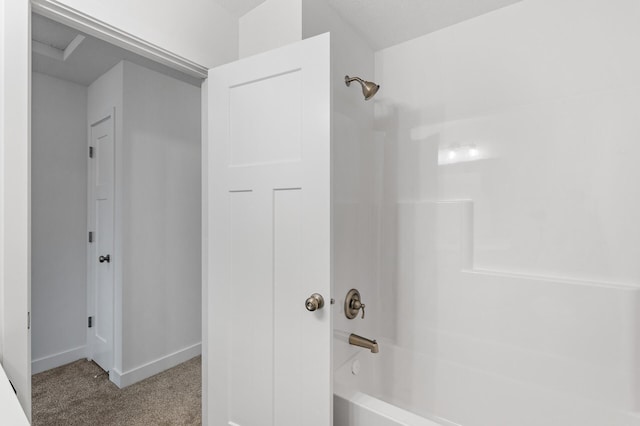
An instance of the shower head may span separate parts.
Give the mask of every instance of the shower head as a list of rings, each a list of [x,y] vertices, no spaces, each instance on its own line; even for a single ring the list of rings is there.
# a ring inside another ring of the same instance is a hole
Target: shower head
[[[351,81],[358,81],[362,87],[362,90],[365,100],[369,100],[376,94],[380,87],[380,86],[373,82],[369,81],[365,81],[358,77],[349,77],[348,74],[345,78],[345,82],[346,86],[350,86]]]

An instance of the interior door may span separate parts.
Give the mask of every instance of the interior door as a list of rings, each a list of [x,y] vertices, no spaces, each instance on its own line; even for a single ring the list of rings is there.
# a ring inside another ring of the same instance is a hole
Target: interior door
[[[330,232],[330,36],[326,34],[213,69],[209,73],[209,108],[207,160],[208,175],[208,247],[208,306],[207,349],[205,353],[205,393],[208,403],[208,424],[240,426],[326,426],[332,424],[332,354]],[[314,310],[317,301],[309,298],[315,292],[323,297],[325,305]]]
[[[114,172],[115,168],[114,149],[114,115],[111,114],[90,126],[90,204],[89,228],[91,233],[89,248],[89,260],[90,282],[88,295],[91,321],[88,338],[91,358],[107,372],[113,369],[114,286],[113,254],[114,242]]]

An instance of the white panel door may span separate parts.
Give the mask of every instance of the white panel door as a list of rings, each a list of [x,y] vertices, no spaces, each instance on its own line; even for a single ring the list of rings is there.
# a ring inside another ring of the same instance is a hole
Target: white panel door
[[[266,426],[326,426],[332,424],[332,354],[330,234],[330,36],[326,34],[211,70],[209,74],[208,171],[208,283],[208,324],[205,366],[209,425]],[[306,309],[305,302],[314,293],[322,294],[325,306],[313,312]]]
[[[90,312],[92,319],[92,326],[89,330],[89,356],[102,368],[107,372],[113,369],[114,289],[113,251],[114,245],[114,172],[115,168],[114,149],[114,120],[112,114],[90,126],[91,140],[90,146],[93,152],[90,162],[90,210],[89,227],[92,233],[92,241],[89,246],[89,264],[90,282],[88,295]]]

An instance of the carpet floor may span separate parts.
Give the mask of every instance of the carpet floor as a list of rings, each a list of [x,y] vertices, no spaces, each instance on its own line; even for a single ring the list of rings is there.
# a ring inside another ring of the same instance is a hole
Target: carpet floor
[[[95,374],[104,373],[95,363],[82,360],[34,375],[32,379],[32,417],[34,426],[91,425],[201,425],[201,357],[196,357],[180,365],[125,388],[120,389],[108,380],[108,376],[104,374],[94,379]]]

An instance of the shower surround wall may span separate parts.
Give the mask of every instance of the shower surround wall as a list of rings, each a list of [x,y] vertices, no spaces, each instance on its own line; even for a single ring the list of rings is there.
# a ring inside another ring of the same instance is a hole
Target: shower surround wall
[[[333,296],[336,302],[332,309],[335,335],[334,344],[334,370],[361,349],[348,345],[348,333],[356,333],[373,339],[378,338],[381,305],[378,295],[377,261],[378,257],[378,238],[380,165],[381,145],[375,138],[373,127],[373,101],[364,101],[359,83],[347,88],[344,82],[345,75],[359,76],[367,80],[374,78],[374,52],[362,37],[355,31],[323,0],[306,0],[302,2],[303,36],[307,38],[327,32],[331,33],[332,121],[332,204]],[[366,316],[364,320],[359,316],[351,321],[345,317],[343,305],[346,294],[352,288],[359,289],[366,308]]]
[[[640,425],[638,334],[640,274],[640,197],[638,192],[640,147],[640,57],[635,54],[640,36],[640,5],[634,1],[539,0],[522,2],[376,53],[376,80],[382,87],[376,102],[376,130],[385,132],[381,232],[381,299],[396,304],[381,321],[383,334],[411,354],[389,374],[390,399],[420,413],[432,413],[465,426]]]

